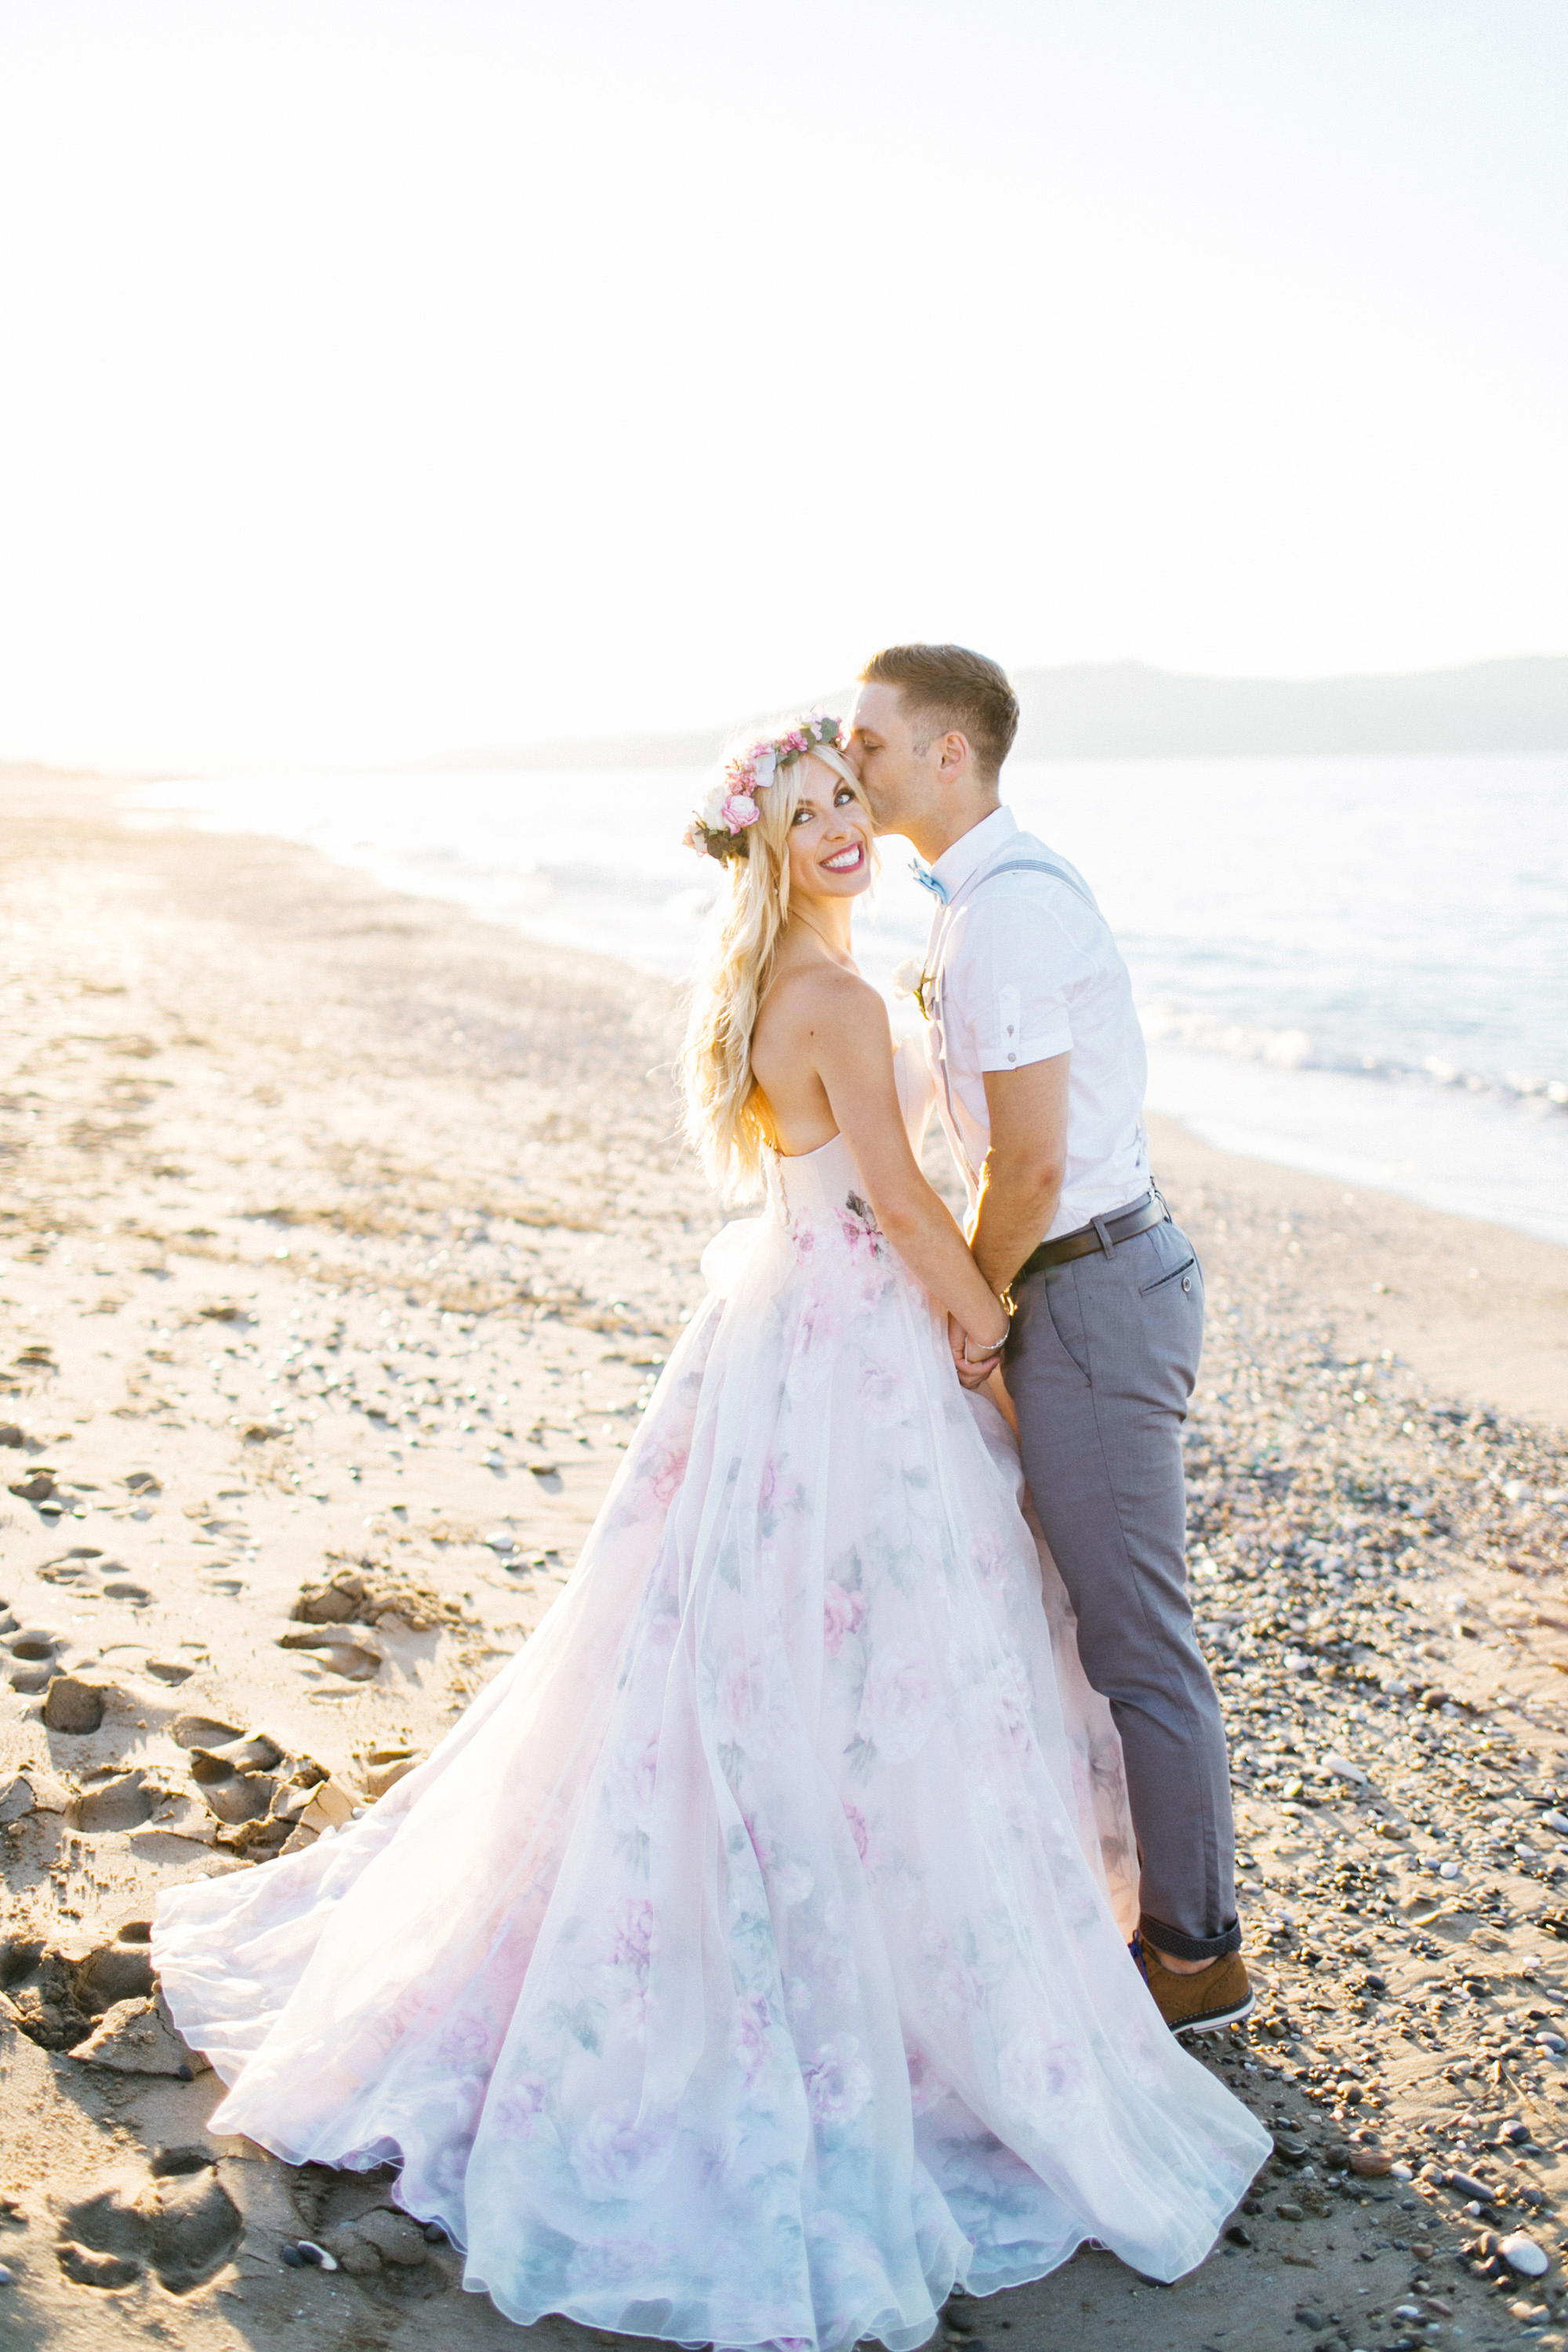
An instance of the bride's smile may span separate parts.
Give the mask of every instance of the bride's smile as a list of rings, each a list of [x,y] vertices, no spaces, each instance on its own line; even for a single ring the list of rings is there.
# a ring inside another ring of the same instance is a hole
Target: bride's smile
[[[791,898],[858,896],[872,878],[871,822],[868,812],[841,776],[817,760],[807,758],[801,762],[800,799],[790,826],[788,844]]]

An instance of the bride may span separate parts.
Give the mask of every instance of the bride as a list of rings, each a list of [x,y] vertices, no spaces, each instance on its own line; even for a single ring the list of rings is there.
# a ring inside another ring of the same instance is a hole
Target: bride
[[[1113,1727],[1080,1675],[1063,1592],[1027,1524],[1015,1444],[994,1402],[961,1387],[952,1358],[994,1364],[1006,1320],[914,1156],[926,1104],[849,952],[849,911],[872,876],[871,818],[828,719],[748,747],[688,836],[723,859],[728,894],[715,963],[693,1009],[685,1063],[690,1128],[720,1180],[761,1178],[767,1205],[709,1250],[710,1295],[675,1350],[562,1601],[428,1760],[357,1822],[285,1861],[172,1891],[159,1905],[153,1956],[174,2018],[228,2087],[210,2128],[249,2137],[292,2163],[401,2167],[398,2200],[466,2252],[465,2283],[521,2324],[556,2312],[598,2328],[720,2347],[919,2346],[955,2283],[979,2294],[1042,2276],[1092,2235],[1144,2273],[1169,2280],[1200,2262],[1268,2148],[1267,2135],[1166,2031],[1129,1951],[1135,1873]]]

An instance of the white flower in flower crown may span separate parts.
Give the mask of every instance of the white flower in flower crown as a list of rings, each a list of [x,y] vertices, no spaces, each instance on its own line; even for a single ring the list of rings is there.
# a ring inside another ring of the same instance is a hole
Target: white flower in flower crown
[[[919,958],[910,958],[900,962],[893,975],[894,996],[901,1000],[918,996],[925,976],[923,962]]]
[[[746,833],[759,819],[756,793],[772,786],[783,771],[822,746],[838,742],[842,722],[818,713],[804,718],[775,738],[760,737],[729,761],[721,777],[710,787],[685,838],[697,852],[721,860],[741,859],[746,856]]]

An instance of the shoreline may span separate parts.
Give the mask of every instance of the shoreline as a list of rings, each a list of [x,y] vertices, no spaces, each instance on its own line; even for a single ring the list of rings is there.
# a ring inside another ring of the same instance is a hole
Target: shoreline
[[[1154,1115],[1148,1121],[1155,1175],[1168,1183],[1207,1266],[1266,1293],[1278,1313],[1328,1319],[1345,1350],[1381,1358],[1387,1349],[1435,1391],[1562,1433],[1568,1432],[1568,1249],[1491,1223],[1432,1209],[1393,1193],[1360,1189],[1280,1163],[1220,1151],[1173,1119]]]
[[[1421,1378],[1463,1401],[1568,1432],[1568,1247],[1479,1216],[1437,1210],[1406,1196],[1212,1145],[1177,1118],[1152,1110],[1147,1118],[1156,1174],[1179,1196],[1178,1213],[1223,1282],[1247,1228],[1244,1280],[1264,1283],[1283,1311],[1331,1316],[1362,1353],[1392,1350]],[[512,949],[521,969],[542,968],[569,991],[577,971],[640,1008],[639,1026],[674,1055],[676,987],[616,960],[536,940],[511,923],[476,916],[454,901],[382,883],[361,869],[280,836],[207,832],[181,818],[126,824],[120,780],[0,767],[0,782],[25,795],[29,785],[47,803],[74,795],[89,822],[140,843],[184,840],[193,847],[192,864],[221,871],[270,858],[279,871],[311,875],[315,890],[359,908],[383,905],[382,927],[395,932],[397,909],[430,941],[477,934],[502,969]],[[723,1218],[694,1167],[685,1164],[687,1213]],[[948,1191],[947,1155],[933,1120],[927,1171]],[[1258,1254],[1270,1215],[1279,1228],[1280,1248]],[[671,1087],[660,1108],[673,1130],[677,1107]]]
[[[1563,1112],[1525,1098],[1552,1088],[1454,1069],[1445,1076],[1373,1056],[1357,1071],[1342,1062],[1343,1035],[1325,1063],[1274,1067],[1273,1045],[1292,1059],[1305,1039],[1279,1003],[1264,1029],[1233,1025],[1171,1011],[1169,949],[1159,946],[1140,986],[1150,1051],[1149,1103],[1226,1153],[1275,1160],[1357,1190],[1383,1191],[1446,1213],[1502,1225],[1568,1249],[1568,1129]],[[639,970],[672,978],[696,941],[689,913],[671,929],[655,905],[667,891],[683,905],[694,893],[642,830],[630,869],[624,850],[614,851],[591,882],[547,795],[533,805],[523,776],[488,810],[470,803],[457,776],[437,821],[425,804],[400,801],[395,779],[383,779],[392,799],[367,799],[344,779],[342,820],[322,825],[321,793],[283,795],[267,806],[269,829],[399,893],[454,904],[539,941],[596,954],[606,942]],[[862,967],[886,990],[894,962],[924,938],[925,914],[896,856],[880,917],[860,926]],[[183,823],[244,829],[253,809],[216,780],[208,797],[196,788],[152,796]],[[1020,817],[1039,826],[1038,778],[1026,768],[1019,777]],[[142,790],[124,786],[130,824],[145,813]]]
[[[5,1423],[0,1633],[0,2258],[21,2343],[104,2352],[158,2334],[184,2352],[283,2352],[307,2314],[312,2344],[485,2352],[520,2336],[460,2284],[449,2247],[351,2275],[287,2267],[283,2247],[374,2221],[391,2191],[384,2176],[314,2176],[206,2131],[218,2090],[157,2019],[134,1934],[163,1885],[267,1860],[380,1794],[530,1635],[562,1588],[699,1285],[698,1258],[721,1216],[675,1135],[670,992],[618,965],[545,947],[272,839],[121,825],[104,790],[10,771],[0,887],[11,952],[0,992],[8,1076],[0,1096],[0,1422]],[[1447,2170],[1491,2167],[1504,2124],[1531,2135],[1495,2210],[1555,2244],[1550,2211],[1568,2183],[1568,2062],[1538,2047],[1524,2015],[1568,2027],[1567,1847],[1544,1821],[1568,1769],[1568,1451],[1550,1322],[1568,1252],[1216,1151],[1159,1124],[1154,1165],[1206,1265],[1210,1332],[1189,1434],[1190,1568],[1231,1738],[1255,2021],[1195,2052],[1272,2127],[1280,2151],[1236,2239],[1161,2297],[1098,2253],[987,2304],[979,2324],[1084,2352],[1194,2352],[1216,2340],[1282,2341],[1302,2291],[1385,2340],[1416,2263],[1489,2343],[1495,2292],[1457,2261],[1474,2231]],[[117,2284],[90,2271],[97,2191],[154,2201],[157,2146],[195,2150],[212,2235],[196,2284],[173,2296],[135,2251]],[[192,1717],[279,1751],[212,1797],[191,1769]],[[45,1719],[50,1676],[73,1676],[101,1708],[96,1729]],[[1358,2131],[1419,2174],[1346,2173]],[[587,2332],[545,2321],[554,2352],[591,2352]],[[118,1987],[132,2013],[100,2011],[88,2055],[88,2002]]]

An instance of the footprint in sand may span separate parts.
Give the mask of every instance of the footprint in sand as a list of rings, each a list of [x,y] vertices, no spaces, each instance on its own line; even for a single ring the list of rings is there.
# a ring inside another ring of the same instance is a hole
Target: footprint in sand
[[[187,1714],[176,1717],[169,1727],[169,1735],[179,1747],[187,1750],[196,1748],[213,1748],[245,1737],[239,1727],[216,1719],[195,1714]]]
[[[168,1793],[163,1785],[149,1779],[140,1768],[124,1773],[110,1768],[104,1778],[89,1781],[68,1809],[67,1819],[70,1827],[89,1835],[139,1828],[148,1822]]]
[[[237,1772],[271,1771],[284,1760],[284,1749],[266,1734],[254,1734],[247,1738],[235,1738],[216,1747],[192,1746],[189,1750],[194,1763],[198,1757],[220,1763],[227,1769]]]
[[[187,1752],[191,1775],[203,1803],[222,1825],[215,1841],[227,1849],[260,1860],[278,1851],[289,1837],[313,1790],[329,1778],[325,1769],[310,1757],[291,1756],[266,1733],[241,1734],[236,1727],[202,1716],[180,1716],[170,1727],[171,1737]]]
[[[100,2291],[127,2286],[150,2269],[166,2291],[185,2294],[230,2261],[244,2234],[241,2214],[217,2178],[215,2159],[205,2149],[181,2147],[155,2152],[149,2179],[114,2176],[100,2189],[63,2208],[56,2253],[63,2276],[83,2288]]]
[[[277,1793],[277,1782],[269,1773],[258,1770],[241,1770],[211,1750],[193,1750],[189,1769],[205,1805],[216,1819],[231,1826],[262,1819],[269,1812]]]
[[[19,1694],[31,1695],[46,1689],[50,1679],[58,1670],[56,1638],[44,1630],[30,1629],[8,1639],[6,1645],[11,1662],[10,1679],[13,1686]]]
[[[280,1637],[279,1646],[298,1653],[301,1658],[353,1681],[367,1681],[375,1677],[384,1660],[378,1655],[345,1637],[336,1637],[324,1628],[291,1632]]]
[[[73,1675],[54,1675],[48,1685],[43,1710],[44,1724],[52,1731],[77,1736],[90,1735],[100,1727],[108,1698],[122,1696],[115,1685],[88,1681]]]
[[[40,1465],[21,1480],[10,1482],[10,1492],[22,1500],[37,1507],[55,1500],[58,1492],[56,1475],[52,1469]]]
[[[73,1547],[67,1553],[42,1564],[37,1572],[41,1580],[53,1583],[71,1583],[95,1573],[102,1572],[90,1564],[102,1561],[103,1556],[100,1549],[92,1547]],[[104,1562],[104,1570],[120,1564]]]

